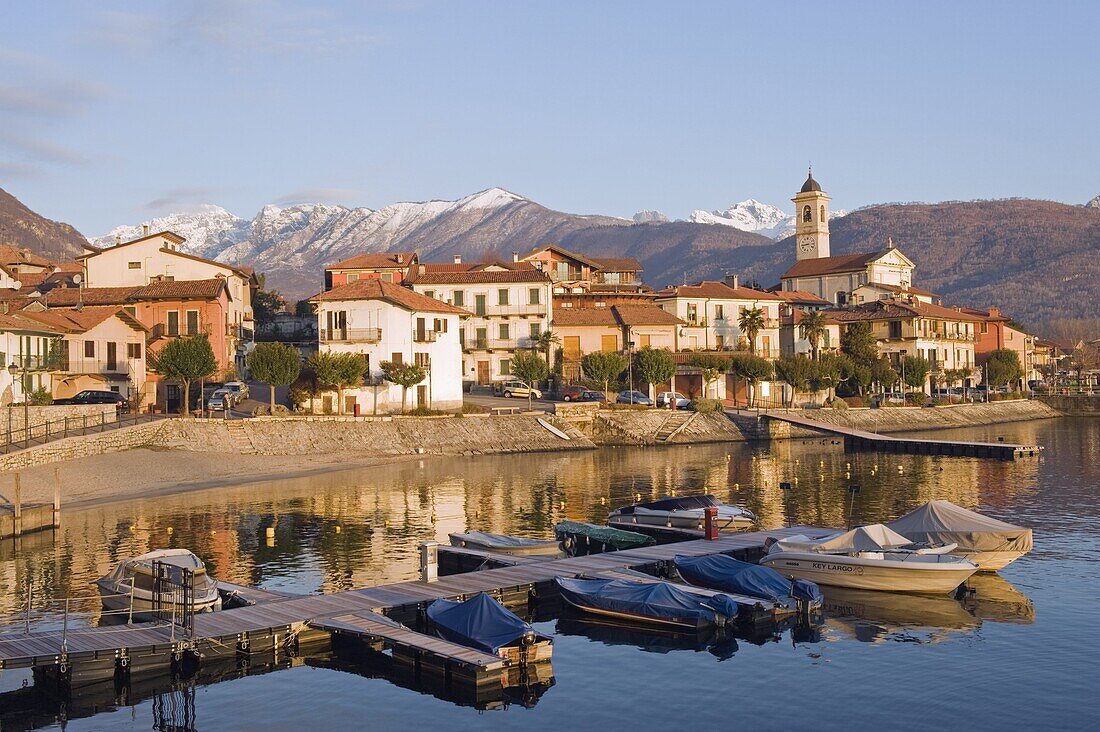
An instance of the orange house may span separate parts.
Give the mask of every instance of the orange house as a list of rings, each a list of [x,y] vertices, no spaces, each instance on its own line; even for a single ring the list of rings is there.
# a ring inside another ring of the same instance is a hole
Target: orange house
[[[418,263],[416,252],[381,252],[379,253],[363,253],[325,267],[325,291],[363,279],[376,279],[401,285]]]

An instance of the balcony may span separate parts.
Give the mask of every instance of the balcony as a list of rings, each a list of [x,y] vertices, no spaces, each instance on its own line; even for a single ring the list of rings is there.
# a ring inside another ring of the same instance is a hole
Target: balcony
[[[539,316],[543,317],[548,315],[549,307],[544,302],[535,304],[501,305],[487,305],[483,308],[475,308],[471,310],[477,318]]]
[[[413,341],[419,343],[433,343],[437,341],[438,335],[438,331],[432,330],[413,330]]]
[[[343,328],[339,329],[333,328],[321,328],[319,334],[319,339],[321,343],[330,342],[366,342],[370,343],[379,342],[382,337],[382,328]]]
[[[530,338],[495,339],[483,338],[485,339],[472,339],[468,340],[463,343],[463,348],[464,352],[477,351],[512,350],[517,348],[530,347],[534,347]]]

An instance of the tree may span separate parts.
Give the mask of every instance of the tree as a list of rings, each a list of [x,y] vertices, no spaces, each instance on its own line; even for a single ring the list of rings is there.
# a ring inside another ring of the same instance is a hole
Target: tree
[[[366,361],[360,354],[319,352],[311,356],[307,364],[321,386],[336,389],[338,394],[337,413],[343,415],[343,393],[346,388],[359,384],[366,368]]]
[[[829,354],[822,354],[814,365],[809,381],[810,388],[815,392],[834,389],[840,380],[841,370],[839,357]]]
[[[730,359],[728,367],[729,372],[746,381],[750,388],[750,407],[755,402],[755,387],[757,383],[773,378],[773,368],[771,363],[766,359],[750,354],[739,354]]]
[[[190,387],[193,382],[210,377],[217,371],[218,365],[207,335],[204,333],[170,340],[159,352],[149,354],[149,360],[154,369],[166,379],[179,381],[183,387],[183,401],[180,414],[187,415],[190,404]]]
[[[277,290],[266,290],[266,278],[261,273],[258,277],[261,285],[252,298],[253,316],[258,327],[262,327],[272,322],[276,313],[285,311],[288,302]]]
[[[1018,353],[1011,349],[996,349],[988,354],[985,366],[987,383],[993,386],[1002,386],[1016,382],[1024,376]]]
[[[898,383],[900,377],[893,367],[888,358],[883,356],[876,359],[871,365],[871,373],[872,383],[878,383],[883,390],[891,388]]]
[[[781,356],[774,362],[774,369],[777,377],[791,387],[791,396],[788,405],[793,406],[795,392],[804,391],[808,388],[810,378],[814,371],[814,362],[803,355],[794,355],[792,356]]]
[[[298,317],[308,317],[316,315],[316,305],[307,299],[303,299],[296,302],[294,310],[294,314]]]
[[[634,370],[643,381],[649,385],[649,399],[654,400],[654,384],[670,381],[676,373],[676,365],[671,354],[667,350],[644,347],[634,355]]]
[[[535,382],[547,378],[549,371],[548,363],[543,360],[534,350],[517,350],[514,354],[511,365],[512,374],[528,385],[528,392],[529,410],[532,405],[532,392]]]
[[[857,394],[862,395],[864,390],[872,383],[873,375],[871,366],[866,364],[857,362],[847,354],[842,354],[838,359],[838,365],[840,373],[840,380],[845,386],[844,395],[850,396]]]
[[[627,366],[626,358],[617,352],[609,351],[598,351],[586,355],[582,358],[581,365],[585,376],[595,382],[603,384],[603,390],[606,400],[610,382],[618,377]]]
[[[847,326],[841,336],[840,347],[841,352],[849,357],[855,364],[869,366],[878,358],[877,344],[869,323],[863,322],[855,322]]]
[[[765,327],[765,318],[763,309],[759,307],[754,307],[743,310],[738,317],[738,325],[740,329],[745,335],[748,341],[749,349],[750,353],[755,354],[757,334]]]
[[[534,340],[535,347],[544,354],[548,368],[553,362],[551,356],[555,346],[561,343],[560,337],[551,330],[542,330]]]
[[[263,342],[256,345],[246,358],[248,368],[255,378],[269,384],[269,398],[271,414],[274,414],[275,402],[275,387],[290,385],[297,379],[301,370],[301,359],[298,351],[294,347],[277,342]]]
[[[819,353],[820,344],[827,334],[826,317],[821,311],[810,311],[802,314],[799,324],[799,330],[801,337],[810,343],[812,359],[817,360]]]
[[[720,375],[727,372],[730,366],[730,360],[713,354],[697,354],[691,357],[689,364],[699,369],[703,383],[703,398],[707,398],[707,393],[709,384],[717,380]]]
[[[906,355],[902,359],[902,370],[904,383],[909,386],[915,388],[923,389],[925,384],[926,379],[931,370],[930,363],[922,357]]]
[[[402,396],[401,413],[405,412],[407,390],[425,379],[428,374],[423,367],[413,364],[400,363],[391,361],[383,361],[380,365],[385,379],[402,387]]]

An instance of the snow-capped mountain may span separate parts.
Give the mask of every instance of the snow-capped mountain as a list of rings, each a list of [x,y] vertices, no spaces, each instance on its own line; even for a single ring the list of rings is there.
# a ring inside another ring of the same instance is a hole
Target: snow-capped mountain
[[[688,221],[701,224],[730,226],[743,231],[754,232],[778,240],[790,235],[795,230],[795,215],[786,213],[778,207],[752,199],[748,199],[731,206],[723,211],[712,211],[696,210],[689,216]],[[839,210],[830,213],[830,219],[836,219],[846,215],[847,211]]]
[[[1100,208],[1100,195],[1098,195],[1085,204],[1085,207],[1090,208]]]
[[[632,221],[637,224],[652,223],[668,223],[669,219],[666,215],[659,211],[655,210],[644,210],[633,214]]]

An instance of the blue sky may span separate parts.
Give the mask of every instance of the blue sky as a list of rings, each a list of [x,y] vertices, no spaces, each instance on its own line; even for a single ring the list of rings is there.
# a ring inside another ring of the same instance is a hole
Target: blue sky
[[[801,183],[809,160],[839,209],[886,201],[1032,197],[1081,203],[1100,193],[1100,97],[1095,74],[1100,3],[922,2],[917,3],[397,2],[296,3],[285,0],[175,0],[171,2],[29,2],[5,4],[0,36],[0,185],[45,215],[72,223],[88,235],[208,201],[250,217],[265,203],[311,200],[376,207],[397,201],[455,197],[499,185],[558,210],[628,216],[647,207],[677,217],[751,197],[783,205]]]

